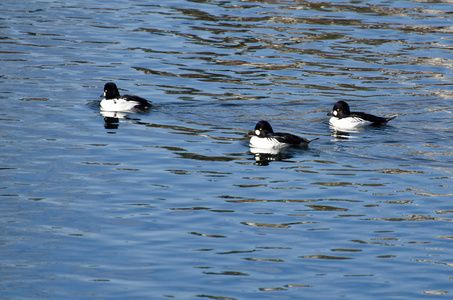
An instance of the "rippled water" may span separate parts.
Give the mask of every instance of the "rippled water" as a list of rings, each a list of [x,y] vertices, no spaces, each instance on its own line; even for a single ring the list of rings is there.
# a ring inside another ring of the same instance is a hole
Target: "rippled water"
[[[0,198],[1,226],[0,295],[2,299],[105,298],[312,299],[433,299],[451,297],[453,291],[452,206],[453,139],[451,97],[453,32],[452,7],[447,1],[201,1],[15,1],[5,0],[0,7],[0,107]],[[294,133],[309,138],[320,137],[306,149],[292,149],[272,155],[250,153],[246,134],[261,119],[269,120],[276,130]],[[157,106],[148,112],[120,116],[119,122],[107,123],[99,109],[99,96],[107,81],[115,81],[123,93],[133,93],[149,99]],[[329,127],[326,114],[339,99],[348,101],[353,110],[362,110],[382,116],[399,115],[386,126],[355,132],[337,132]]]

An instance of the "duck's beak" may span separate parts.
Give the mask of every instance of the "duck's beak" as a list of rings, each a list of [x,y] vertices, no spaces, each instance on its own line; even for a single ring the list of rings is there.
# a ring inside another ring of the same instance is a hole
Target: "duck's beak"
[[[333,116],[333,111],[331,111],[326,114],[329,116]]]
[[[101,95],[99,96],[101,97],[105,97],[106,96],[106,92],[104,91],[105,92]]]

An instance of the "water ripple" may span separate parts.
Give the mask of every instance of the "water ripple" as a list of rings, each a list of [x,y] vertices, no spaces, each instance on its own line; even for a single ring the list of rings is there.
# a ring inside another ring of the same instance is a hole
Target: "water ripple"
[[[202,1],[180,0],[158,3],[139,1],[92,2],[73,4],[51,0],[23,3],[5,0],[0,7],[2,25],[1,44],[0,176],[1,222],[3,236],[2,269],[8,274],[0,287],[1,298],[87,298],[99,297],[245,299],[304,298],[402,298],[419,299],[452,293],[449,254],[451,245],[452,112],[451,4],[447,1]],[[320,139],[308,147],[265,152],[249,148],[247,134],[261,118],[288,132]],[[329,127],[327,113],[338,100],[348,101],[353,109],[384,116],[399,114],[388,126],[341,133]],[[104,83],[115,80],[122,94],[136,94],[151,100],[156,107],[145,113],[101,113],[99,103]]]

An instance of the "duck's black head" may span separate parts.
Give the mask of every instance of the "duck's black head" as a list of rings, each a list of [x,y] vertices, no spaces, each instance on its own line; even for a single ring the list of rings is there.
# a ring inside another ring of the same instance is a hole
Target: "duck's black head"
[[[104,87],[104,91],[103,95],[100,96],[103,97],[106,99],[116,99],[120,97],[120,95],[117,87],[115,83],[111,82],[107,82]]]
[[[339,101],[334,104],[333,109],[326,115],[330,115],[338,118],[342,118],[347,116],[351,114],[349,106],[345,101]]]
[[[254,132],[255,135],[260,137],[264,137],[269,133],[274,133],[272,128],[270,124],[266,121],[262,120],[258,122],[255,127]]]

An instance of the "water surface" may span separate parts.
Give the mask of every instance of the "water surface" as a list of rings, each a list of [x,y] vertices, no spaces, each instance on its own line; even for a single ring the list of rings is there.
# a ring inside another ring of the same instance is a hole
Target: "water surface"
[[[5,0],[0,7],[1,15],[0,165],[1,229],[0,296],[5,299],[109,298],[162,299],[166,298],[251,299],[432,299],[451,297],[452,291],[452,148],[452,30],[451,4],[440,1],[170,1],[163,3],[144,1],[21,2]],[[318,139],[304,149],[290,149],[277,154],[253,154],[248,147],[247,133],[261,118],[269,121],[278,130]],[[117,122],[107,124],[98,106],[104,83],[114,80],[123,94],[132,93],[149,99],[156,107],[145,113],[121,115]],[[351,108],[385,116],[399,114],[388,126],[353,132],[338,132],[329,127],[327,113],[338,100],[347,100]]]

